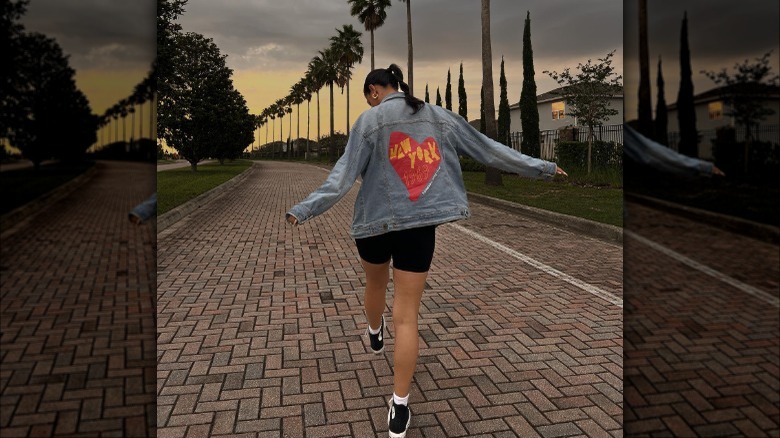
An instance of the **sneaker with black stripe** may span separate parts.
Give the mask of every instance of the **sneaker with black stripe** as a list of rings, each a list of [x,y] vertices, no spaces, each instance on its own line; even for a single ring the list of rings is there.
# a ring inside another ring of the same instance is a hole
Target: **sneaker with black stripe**
[[[366,333],[370,341],[370,346],[373,353],[378,354],[382,352],[384,348],[383,334],[385,327],[385,323],[384,316],[382,315],[379,333],[375,334],[371,334],[367,328]]]
[[[405,438],[407,430],[409,426],[411,417],[411,413],[408,406],[395,404],[392,397],[389,402],[388,423],[389,438]]]

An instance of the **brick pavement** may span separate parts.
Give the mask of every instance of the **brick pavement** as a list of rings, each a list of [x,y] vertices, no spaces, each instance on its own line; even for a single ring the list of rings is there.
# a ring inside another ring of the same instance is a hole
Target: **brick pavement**
[[[625,431],[628,436],[780,436],[780,319],[777,306],[693,269],[629,236],[624,239],[625,257],[625,401]],[[627,229],[775,297],[780,293],[780,250],[777,246],[732,233],[634,203],[627,203]]]
[[[331,211],[296,229],[283,225],[283,212],[323,182],[326,173],[312,166],[292,163],[258,162],[245,183],[158,234],[158,304],[157,431],[159,438],[188,436],[355,437],[386,436],[387,399],[392,390],[392,337],[386,339],[386,355],[370,354],[362,336],[366,325],[362,307],[363,282],[354,245],[348,234],[356,187]],[[435,258],[422,304],[420,320],[421,354],[411,392],[413,419],[409,437],[622,436],[622,309],[515,259],[451,226],[440,227]],[[487,207],[474,206],[474,218],[459,223],[575,277],[620,295],[622,248],[564,232]],[[392,306],[392,285],[387,302]]]
[[[154,331],[155,232],[153,226],[132,226],[127,218],[128,211],[154,191],[154,165],[104,161],[97,164],[97,172],[90,182],[64,199],[53,204],[18,231],[2,240],[0,327],[0,424],[2,437],[25,436],[154,436]]]

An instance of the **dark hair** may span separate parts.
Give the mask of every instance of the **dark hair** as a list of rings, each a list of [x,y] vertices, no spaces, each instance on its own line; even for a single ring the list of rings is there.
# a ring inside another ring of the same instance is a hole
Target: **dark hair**
[[[410,94],[409,86],[403,80],[403,74],[400,68],[395,64],[391,64],[388,68],[384,69],[380,68],[372,71],[367,75],[364,85],[363,92],[365,96],[370,93],[369,85],[373,85],[390,86],[395,89],[400,89],[404,92],[406,103],[414,109],[413,114],[419,111],[425,104],[423,101],[415,97]]]

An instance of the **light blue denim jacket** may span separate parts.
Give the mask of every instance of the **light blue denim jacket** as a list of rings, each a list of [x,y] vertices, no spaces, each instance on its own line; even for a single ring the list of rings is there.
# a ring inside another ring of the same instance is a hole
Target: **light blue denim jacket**
[[[383,234],[388,232],[444,223],[470,217],[458,154],[467,155],[486,165],[532,178],[552,178],[556,172],[556,164],[524,155],[483,135],[460,116],[439,106],[427,104],[415,114],[405,101],[403,92],[387,95],[380,104],[362,113],[353,125],[344,154],[337,162],[323,185],[287,212],[303,223],[329,209],[347,193],[360,175],[362,182],[355,204],[351,235],[356,239]]]

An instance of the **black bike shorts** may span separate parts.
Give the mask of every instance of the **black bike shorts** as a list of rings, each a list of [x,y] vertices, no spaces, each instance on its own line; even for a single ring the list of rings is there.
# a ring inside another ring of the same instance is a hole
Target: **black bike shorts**
[[[435,247],[435,225],[424,227],[395,231],[372,237],[356,239],[356,244],[360,257],[368,263],[377,264],[383,264],[392,259],[394,268],[405,271],[421,273],[429,271]]]

